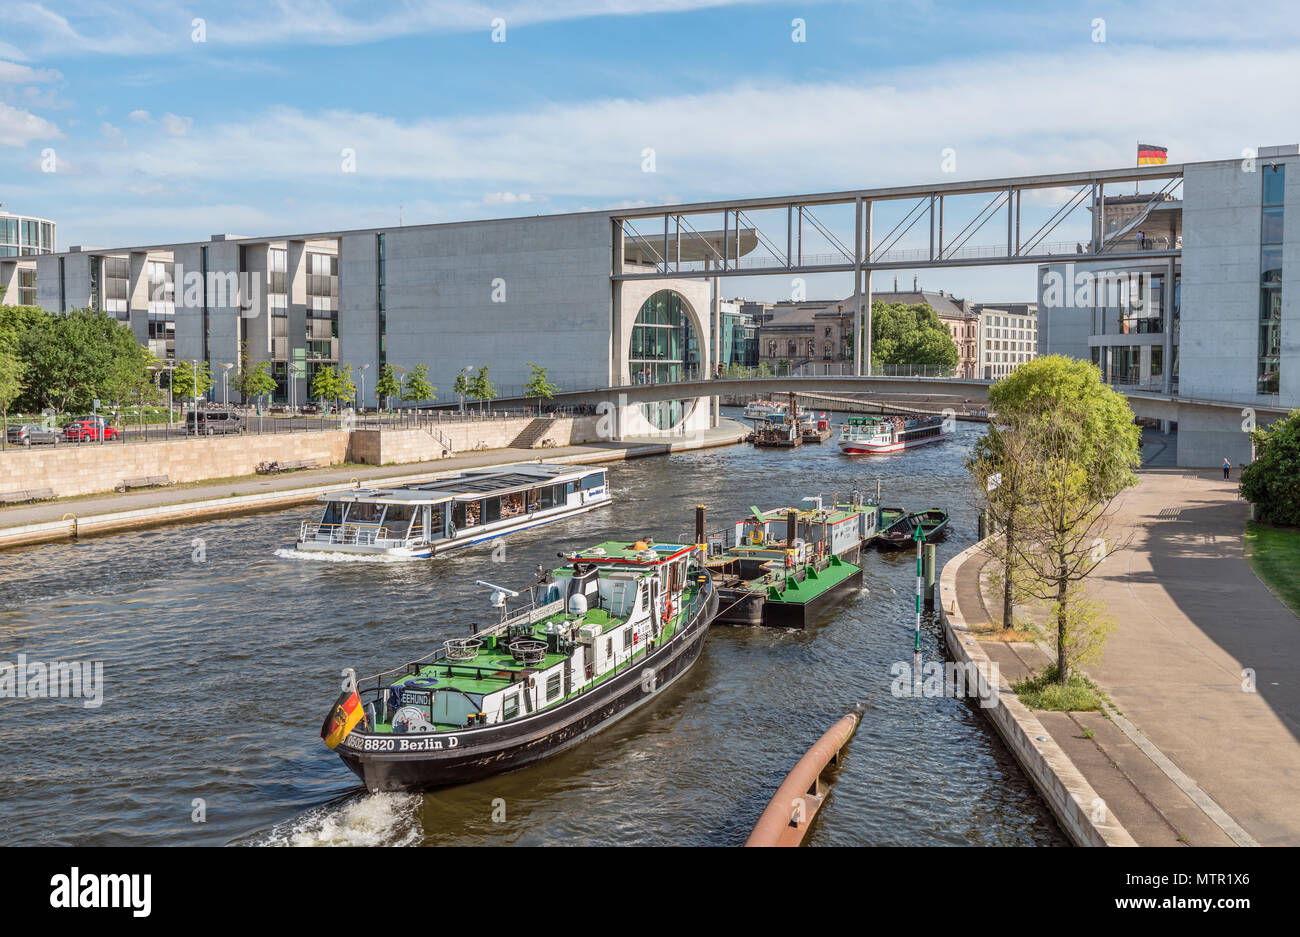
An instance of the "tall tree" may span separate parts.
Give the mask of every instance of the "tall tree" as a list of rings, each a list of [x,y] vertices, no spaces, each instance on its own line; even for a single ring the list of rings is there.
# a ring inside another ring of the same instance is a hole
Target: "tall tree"
[[[18,397],[23,388],[22,380],[24,369],[23,363],[15,353],[0,345],[0,440],[7,435],[7,419],[8,409]]]
[[[248,351],[248,340],[241,343],[238,373],[235,378],[234,385],[245,405],[264,394],[272,393],[277,385],[270,370],[271,366],[269,361],[251,362]]]
[[[408,402],[436,401],[436,387],[430,384],[427,378],[428,372],[428,365],[420,364],[413,366],[406,374],[401,399]]]
[[[891,365],[899,364],[947,367],[955,366],[959,360],[958,348],[949,331],[933,308],[926,303],[910,304],[877,302],[872,303],[872,359],[874,364]]]
[[[484,365],[476,373],[470,382],[470,388],[471,396],[480,401],[480,411],[482,416],[485,403],[497,397],[497,391],[488,378],[489,366]]]
[[[1094,618],[1095,604],[1081,598],[1077,587],[1120,545],[1110,529],[1113,501],[1119,493],[1138,482],[1133,470],[1140,464],[1140,433],[1126,399],[1102,382],[1099,370],[1092,364],[1054,354],[1027,362],[989,389],[990,407],[1000,422],[1021,424],[1026,434],[1022,484],[1023,512],[1017,516],[1016,555],[1028,573],[1026,580],[1030,594],[1049,603],[1056,624],[1057,678],[1062,685],[1069,680],[1073,650],[1085,644],[1083,632]]]
[[[979,498],[986,504],[991,529],[999,535],[987,538],[984,548],[999,565],[1002,591],[1002,622],[1005,629],[1014,627],[1014,604],[1023,593],[1022,575],[1023,569],[1016,550],[1020,529],[1020,519],[1026,507],[1027,487],[1025,470],[1032,443],[1030,428],[1021,414],[1013,413],[990,424],[988,432],[977,441],[967,466],[976,483]]]
[[[531,375],[524,388],[525,397],[537,398],[538,413],[540,416],[542,401],[552,399],[555,393],[559,391],[559,387],[548,380],[548,368],[536,364],[532,362],[527,362],[531,370]]]
[[[336,400],[340,395],[340,389],[341,385],[339,373],[333,366],[318,366],[315,370],[311,383],[309,391],[311,397],[319,401],[323,410],[326,400]]]
[[[378,399],[385,401],[385,408],[391,408],[391,401],[394,396],[398,396],[401,392],[401,385],[397,378],[393,365],[386,363],[380,368],[375,387],[375,392]]]

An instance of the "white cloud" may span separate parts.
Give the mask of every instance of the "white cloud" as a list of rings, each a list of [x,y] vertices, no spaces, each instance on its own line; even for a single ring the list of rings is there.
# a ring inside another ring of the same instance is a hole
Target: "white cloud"
[[[505,191],[507,192],[493,192],[485,194],[483,198],[483,203],[491,205],[509,204],[520,203],[531,203],[534,197],[528,193],[517,193]]]
[[[138,109],[131,111],[128,115],[128,119],[134,122],[148,124],[153,122],[150,112],[142,109]]]
[[[0,146],[25,146],[33,141],[62,137],[61,133],[54,124],[26,110],[0,102]]]
[[[168,135],[175,137],[182,137],[187,135],[193,123],[192,117],[183,117],[171,113],[167,113],[160,119],[164,130]]]

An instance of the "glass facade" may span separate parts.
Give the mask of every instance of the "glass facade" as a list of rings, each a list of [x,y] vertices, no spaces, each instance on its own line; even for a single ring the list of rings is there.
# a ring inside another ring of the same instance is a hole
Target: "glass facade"
[[[1278,395],[1280,387],[1279,375],[1281,342],[1282,238],[1285,164],[1262,166],[1261,253],[1259,328],[1259,344],[1257,370],[1257,394]]]
[[[147,261],[148,287],[148,332],[150,349],[157,358],[164,360],[175,360],[175,300],[174,267],[172,262]]]
[[[386,362],[386,241],[385,234],[379,233],[376,238],[377,286],[376,300],[377,320],[377,334],[378,366],[381,370]]]
[[[44,220],[0,213],[0,257],[31,256],[55,252],[55,226],[53,222]]]
[[[684,380],[687,375],[688,350],[695,345],[695,337],[681,296],[672,290],[660,290],[648,298],[639,311],[631,332],[629,359],[631,378],[634,383],[663,383]],[[680,422],[685,413],[686,401],[675,400],[642,405],[642,410],[647,420],[656,428],[668,429]]]

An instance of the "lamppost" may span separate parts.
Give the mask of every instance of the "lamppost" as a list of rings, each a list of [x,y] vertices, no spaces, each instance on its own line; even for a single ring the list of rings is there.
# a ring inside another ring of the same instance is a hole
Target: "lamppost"
[[[404,374],[406,370],[404,366],[398,365],[392,365],[393,373],[398,376],[400,385],[400,376]],[[392,408],[391,393],[388,398],[388,407],[391,411]]]
[[[192,358],[191,362],[192,366],[193,388],[194,392],[193,399],[194,433],[197,436],[199,432],[198,419],[198,407],[199,399],[197,373],[197,360]]]
[[[365,396],[364,392],[365,384],[365,372],[370,366],[369,362],[360,366],[359,370],[360,384],[360,396],[358,406],[359,412],[364,412],[364,408]]]
[[[230,371],[235,365],[232,363],[221,363],[220,366],[223,370],[223,407],[228,410],[229,409],[228,392],[228,378]]]
[[[459,394],[459,408],[462,418],[464,414],[464,408],[465,396],[463,392]],[[466,377],[474,371],[474,367],[471,365],[461,369],[460,374]]]

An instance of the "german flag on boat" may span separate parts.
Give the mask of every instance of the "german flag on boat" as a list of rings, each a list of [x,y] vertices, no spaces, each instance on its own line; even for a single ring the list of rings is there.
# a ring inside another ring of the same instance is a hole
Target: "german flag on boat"
[[[1150,165],[1163,164],[1167,163],[1167,147],[1162,147],[1138,143],[1138,165]]]
[[[363,711],[355,685],[352,685],[341,693],[322,726],[321,736],[328,748],[333,749],[337,747],[363,717]]]

